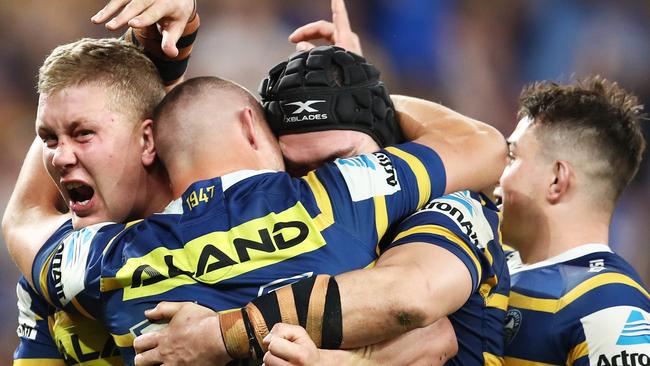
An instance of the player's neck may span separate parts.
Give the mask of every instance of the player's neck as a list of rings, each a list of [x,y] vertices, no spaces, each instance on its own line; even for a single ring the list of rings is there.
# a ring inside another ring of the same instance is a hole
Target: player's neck
[[[144,188],[139,190],[141,193],[140,198],[143,215],[143,218],[162,211],[169,203],[173,198],[171,192],[167,173],[162,166],[153,166],[145,177]]]
[[[568,207],[551,210],[545,216],[547,224],[538,226],[539,230],[533,234],[529,245],[519,250],[523,262],[528,264],[542,261],[551,258],[576,247],[590,243],[608,244],[609,223],[611,215],[595,214],[593,210],[574,210]]]

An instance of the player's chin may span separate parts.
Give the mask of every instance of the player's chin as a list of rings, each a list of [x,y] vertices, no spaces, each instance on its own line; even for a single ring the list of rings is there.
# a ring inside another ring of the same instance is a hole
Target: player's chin
[[[72,224],[74,229],[78,229],[104,222],[110,221],[107,216],[108,215],[94,214],[79,215],[73,213],[72,218]]]

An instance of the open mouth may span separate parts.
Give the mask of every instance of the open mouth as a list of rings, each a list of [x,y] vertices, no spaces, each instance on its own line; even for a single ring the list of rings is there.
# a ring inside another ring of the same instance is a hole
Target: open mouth
[[[72,203],[84,206],[88,204],[92,198],[94,194],[94,189],[87,185],[76,182],[66,184],[66,188],[69,196]]]

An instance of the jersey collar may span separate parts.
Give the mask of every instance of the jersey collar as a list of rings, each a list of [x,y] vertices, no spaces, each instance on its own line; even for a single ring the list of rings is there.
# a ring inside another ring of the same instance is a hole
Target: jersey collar
[[[510,273],[513,274],[519,272],[530,270],[565,262],[590,254],[600,252],[612,252],[611,248],[608,245],[600,243],[589,243],[575,247],[553,257],[539,262],[528,265],[520,263],[510,267]]]

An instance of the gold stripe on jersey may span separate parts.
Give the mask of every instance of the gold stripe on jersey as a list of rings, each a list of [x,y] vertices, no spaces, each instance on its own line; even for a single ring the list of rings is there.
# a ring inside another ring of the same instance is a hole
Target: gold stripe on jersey
[[[47,286],[47,276],[50,272],[50,264],[52,259],[58,250],[58,246],[57,249],[52,251],[40,269],[39,280],[39,284],[41,291],[41,293],[46,301],[50,304],[54,306],[48,291]],[[59,243],[59,246],[63,244]]]
[[[111,246],[114,241],[119,235],[130,227],[142,221],[143,221],[143,219],[139,219],[137,220],[131,221],[125,224],[124,228],[117,234],[111,238],[107,245],[105,247],[102,253],[102,257],[103,256],[105,255],[107,251]]]
[[[513,357],[504,357],[505,364],[509,366],[556,366],[556,365],[539,362],[531,361]]]
[[[128,348],[133,346],[133,342],[135,338],[134,334],[129,333],[128,333],[121,335],[111,334],[112,337],[116,345],[117,346],[123,348]]]
[[[38,358],[30,358],[28,359],[15,359],[13,362],[13,366],[65,366],[66,364],[64,360],[62,359]]]
[[[509,251],[517,251],[514,248],[506,244],[501,244],[502,249],[504,252]],[[499,235],[501,235],[500,230],[499,231]],[[500,216],[501,218],[501,214],[499,214]]]
[[[313,193],[316,200],[317,205],[322,213],[333,222],[335,221],[331,202],[328,194],[325,188],[316,175],[314,171],[307,173],[309,174],[301,179],[305,180],[307,182]]]
[[[577,345],[569,352],[566,363],[567,366],[572,366],[575,361],[580,358],[588,355],[589,353],[588,346],[585,340]]]
[[[377,234],[376,253],[378,256],[380,253],[379,242],[386,232],[388,227],[388,216],[386,204],[385,196],[374,196],[375,222],[375,226]]]
[[[418,207],[419,208],[423,207],[429,199],[431,195],[431,182],[426,168],[422,162],[415,156],[409,153],[394,147],[387,147],[385,150],[397,156],[405,161],[409,166],[416,177],[419,192]]]
[[[487,352],[483,352],[484,366],[501,366],[505,365],[504,360],[503,358],[492,354]]]
[[[640,285],[628,276],[618,273],[605,273],[590,278],[584,281],[564,295],[558,299],[545,299],[532,297],[511,291],[510,296],[510,305],[513,307],[551,313],[555,313],[561,310],[586,293],[598,287],[609,284],[623,284],[634,288],[645,295],[648,298],[650,298],[650,294]]]
[[[506,296],[501,294],[495,293],[490,295],[489,295],[486,300],[486,306],[503,310],[503,311],[507,311],[509,300],[510,299]]]
[[[292,207],[278,213],[273,212],[261,217],[245,222],[226,231],[215,231],[186,242],[183,248],[173,249],[158,247],[141,257],[129,258],[119,270],[114,278],[101,278],[100,290],[104,292],[123,288],[123,300],[127,300],[160,294],[183,285],[199,283],[214,284],[318,249],[326,244],[319,227],[299,201]],[[167,276],[171,272],[175,276]]]
[[[407,230],[400,232],[393,240],[393,242],[397,241],[409,235],[423,233],[433,234],[442,236],[458,245],[471,259],[477,269],[479,276],[482,272],[481,264],[476,256],[466,243],[450,230],[444,227],[437,225],[418,225],[420,226],[415,226]]]

